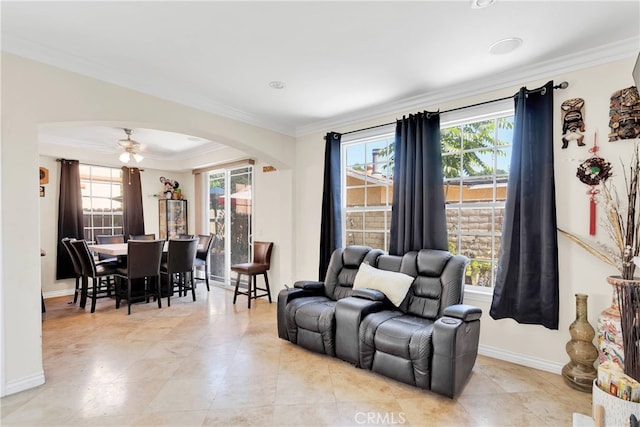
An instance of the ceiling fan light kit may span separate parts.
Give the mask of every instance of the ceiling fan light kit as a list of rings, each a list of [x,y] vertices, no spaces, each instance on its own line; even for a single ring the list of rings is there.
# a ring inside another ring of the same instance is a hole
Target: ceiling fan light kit
[[[139,153],[140,149],[140,144],[137,142],[131,139],[131,134],[133,130],[125,128],[123,129],[128,138],[119,140],[119,144],[125,151],[119,155],[119,160],[124,163],[129,163],[132,157],[137,163],[141,162],[145,158]]]

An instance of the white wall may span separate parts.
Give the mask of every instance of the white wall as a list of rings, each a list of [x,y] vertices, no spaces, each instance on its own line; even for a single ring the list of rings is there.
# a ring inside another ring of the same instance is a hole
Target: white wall
[[[290,256],[293,251],[290,225],[292,221],[292,168],[294,163],[295,145],[291,137],[207,113],[11,55],[2,53],[2,131],[0,169],[0,205],[13,207],[2,212],[0,251],[3,257],[0,279],[2,328],[1,336],[0,396],[43,384],[45,377],[42,362],[40,295],[42,277],[50,292],[63,292],[68,284],[53,282],[50,262],[55,252],[49,233],[58,233],[48,225],[57,214],[57,208],[51,204],[57,192],[55,183],[47,184],[45,199],[38,198],[36,172],[41,164],[54,172],[58,168],[51,163],[55,157],[75,158],[81,161],[91,161],[82,152],[54,153],[40,150],[38,130],[40,126],[49,126],[57,123],[106,124],[122,127],[144,127],[184,133],[229,145],[233,148],[225,152],[241,153],[256,160],[258,164],[274,164],[279,171],[268,174],[256,173],[256,188],[278,189],[277,194],[256,197],[255,209],[257,232],[255,238],[275,241],[274,265],[270,276],[274,283],[281,283],[280,275],[290,277],[291,262],[277,259],[280,255]],[[143,173],[143,186],[151,191],[162,169],[152,170],[153,161],[144,160],[149,169]],[[201,158],[199,166],[227,160],[226,154],[212,153]],[[157,215],[145,205],[145,219],[150,224],[157,223]],[[40,246],[45,246],[49,255],[41,261]],[[41,234],[41,216],[45,216]]]
[[[583,236],[588,236],[588,206],[587,187],[575,177],[578,164],[590,156],[588,149],[593,143],[593,133],[598,130],[599,154],[611,162],[618,180],[622,173],[619,158],[628,158],[633,147],[633,141],[607,142],[610,96],[614,91],[634,85],[631,74],[635,59],[630,59],[581,71],[563,74],[532,82],[523,82],[517,86],[440,105],[427,105],[413,111],[399,111],[395,116],[388,116],[329,131],[345,132],[385,123],[391,123],[404,114],[425,110],[431,111],[448,109],[512,95],[522,86],[534,89],[553,79],[556,84],[566,80],[570,85],[568,89],[554,91],[555,111],[554,117],[556,193],[558,226]],[[588,293],[588,314],[590,323],[595,326],[598,314],[611,302],[612,290],[605,280],[606,275],[616,274],[616,270],[599,261],[582,249],[560,236],[559,242],[560,294],[560,309],[559,330],[553,331],[540,326],[522,325],[510,320],[493,320],[489,315],[490,302],[467,295],[464,302],[480,306],[483,311],[480,343],[481,353],[558,373],[569,360],[565,350],[566,342],[570,339],[568,328],[575,318],[575,293]],[[297,142],[295,176],[295,246],[296,250],[295,279],[316,279],[318,275],[318,263],[320,223],[323,165],[324,141],[323,132],[298,138]],[[560,107],[563,101],[577,97],[585,99],[586,139],[588,146],[579,148],[575,143],[563,150],[561,141],[562,129]],[[607,241],[601,226],[597,239]]]

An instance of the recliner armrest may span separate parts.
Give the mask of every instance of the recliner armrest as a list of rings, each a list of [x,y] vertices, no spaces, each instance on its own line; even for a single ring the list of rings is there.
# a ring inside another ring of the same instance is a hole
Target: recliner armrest
[[[294,288],[302,289],[307,290],[320,290],[324,288],[324,282],[314,281],[306,281],[302,280],[304,281],[298,281],[294,283]]]
[[[385,294],[380,291],[372,289],[362,288],[356,288],[358,289],[353,289],[352,294],[353,297],[357,297],[367,299],[373,301],[384,301],[386,297],[385,298]]]
[[[288,330],[288,326],[286,320],[286,306],[294,299],[318,295],[323,295],[323,286],[316,289],[294,288],[289,288],[283,289],[279,292],[277,300],[277,322],[278,334],[280,338],[289,341]],[[303,282],[297,282],[298,284]]]
[[[482,310],[478,307],[462,304],[457,304],[446,307],[443,311],[443,316],[453,317],[467,322],[480,319],[482,314]]]

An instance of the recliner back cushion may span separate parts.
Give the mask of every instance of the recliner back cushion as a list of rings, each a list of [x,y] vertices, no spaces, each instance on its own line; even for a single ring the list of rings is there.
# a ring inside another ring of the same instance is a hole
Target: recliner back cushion
[[[338,300],[352,295],[352,286],[360,265],[371,251],[371,248],[366,246],[348,246],[344,248],[338,248],[332,254],[325,278],[325,295],[333,300]]]
[[[463,265],[463,272],[466,264],[461,257],[455,258],[455,262],[448,264],[454,259],[454,255],[446,251],[423,249],[416,253],[409,253],[404,256],[408,258],[402,262],[408,264],[402,268],[406,270],[415,265],[416,277],[405,301],[404,311],[409,314],[435,320],[441,316],[443,307],[462,302],[462,277],[454,272],[459,273],[459,262]],[[451,271],[447,271],[449,266]]]

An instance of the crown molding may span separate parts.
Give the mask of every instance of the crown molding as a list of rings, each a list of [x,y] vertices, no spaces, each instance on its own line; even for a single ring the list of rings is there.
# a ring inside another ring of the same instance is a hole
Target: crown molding
[[[640,49],[640,36],[579,52],[554,60],[542,62],[535,65],[498,73],[486,78],[475,81],[442,88],[423,94],[384,104],[301,126],[297,127],[295,136],[299,137],[313,133],[322,132],[351,126],[395,114],[403,111],[420,110],[427,107],[523,84],[524,82],[547,79],[556,74],[560,74],[589,68],[636,56]]]
[[[640,48],[640,36],[579,52],[554,60],[495,74],[475,81],[441,88],[427,93],[404,99],[385,103],[296,127],[290,124],[265,119],[232,106],[219,103],[200,94],[195,94],[178,82],[170,82],[148,79],[142,81],[129,74],[125,74],[104,63],[97,61],[90,61],[66,51],[51,48],[8,34],[3,34],[2,49],[7,52],[53,66],[150,95],[268,130],[294,137],[345,127],[405,111],[409,111],[510,87],[520,85],[524,82],[548,78],[554,75],[588,68],[636,56]]]

